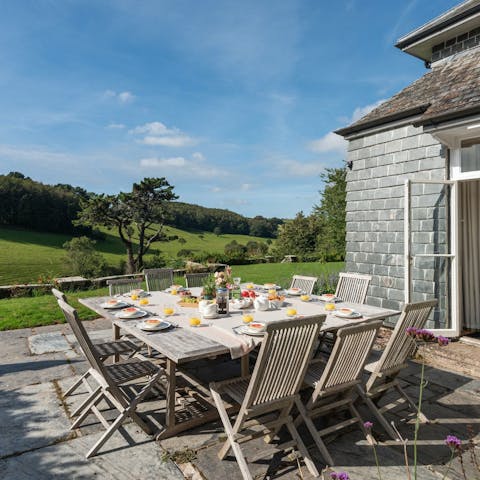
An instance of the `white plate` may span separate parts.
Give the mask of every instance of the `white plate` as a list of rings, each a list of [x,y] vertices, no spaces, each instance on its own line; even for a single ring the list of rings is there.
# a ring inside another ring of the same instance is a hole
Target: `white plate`
[[[149,331],[158,331],[162,330],[167,329],[171,327],[171,323],[167,321],[159,319],[160,323],[156,325],[150,325],[146,323],[143,321],[137,324],[136,323],[136,327],[142,330]]]
[[[334,296],[336,295],[329,296],[331,295],[327,295],[323,294],[325,295],[321,295],[317,298],[320,298],[318,299],[324,302],[337,302],[342,301],[337,297]]]
[[[340,312],[342,311],[338,310],[334,312],[334,315],[341,318],[352,318],[350,319],[358,318],[362,317],[362,314],[358,312],[354,311],[348,312],[350,313],[344,312]]]
[[[286,290],[286,292],[288,295],[296,296],[299,296],[304,294],[304,291],[300,289],[290,289]]]
[[[267,283],[265,284],[263,284],[262,288],[269,290],[272,289],[278,290],[282,288],[282,287],[275,284]]]
[[[119,312],[114,315],[118,318],[125,319],[136,319],[141,318],[147,315],[148,315],[148,313],[142,310],[138,309],[137,310],[136,312],[131,314],[127,313],[122,313],[122,311]]]
[[[130,305],[127,303],[122,301],[118,301],[118,302],[114,304],[110,304],[107,302],[102,303],[100,306],[101,307],[105,309],[116,309],[128,307]]]
[[[264,336],[265,332],[266,333],[263,329],[263,331],[259,331],[252,329],[250,329],[247,325],[243,325],[239,327],[236,330],[242,334],[244,334],[252,336]]]

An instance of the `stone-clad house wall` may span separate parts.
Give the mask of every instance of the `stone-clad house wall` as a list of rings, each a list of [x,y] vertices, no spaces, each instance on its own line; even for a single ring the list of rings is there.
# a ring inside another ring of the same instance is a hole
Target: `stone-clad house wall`
[[[414,179],[446,180],[446,155],[439,142],[430,135],[423,133],[423,129],[409,125],[351,140],[349,144],[348,160],[352,162],[352,170],[347,173],[346,239],[347,243],[346,270],[373,275],[366,300],[368,304],[400,310],[404,302],[404,185],[406,178]],[[445,253],[445,211],[442,207],[444,199],[444,188],[429,183],[414,186],[416,195],[412,196],[412,253]],[[413,271],[414,293],[413,301],[436,297],[444,278],[433,271],[434,262],[438,263],[439,259],[424,258],[418,260]]]

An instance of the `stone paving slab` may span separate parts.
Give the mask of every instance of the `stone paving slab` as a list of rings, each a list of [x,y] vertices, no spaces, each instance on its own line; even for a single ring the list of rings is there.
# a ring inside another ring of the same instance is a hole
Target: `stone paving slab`
[[[85,459],[84,454],[96,440],[99,434],[86,436],[52,445],[12,457],[0,460],[0,477],[4,480],[48,480],[57,478],[68,479],[98,479],[133,480],[137,479],[148,480],[183,480],[184,476],[172,461],[163,462],[162,458],[163,452],[153,440],[146,436],[135,426],[130,425],[124,428],[135,443],[131,445],[120,435],[114,435],[107,443],[100,454],[89,460]]]
[[[52,332],[48,333],[45,333],[29,336],[28,339],[29,348],[32,355],[40,355],[46,353],[62,352],[66,352],[71,351],[71,345],[67,341],[65,337],[62,333],[58,332]]]
[[[70,424],[59,400],[53,383],[48,382],[35,385],[30,385],[15,389],[2,391],[0,398],[0,453],[1,457],[13,455],[18,453],[41,448],[71,437]]]

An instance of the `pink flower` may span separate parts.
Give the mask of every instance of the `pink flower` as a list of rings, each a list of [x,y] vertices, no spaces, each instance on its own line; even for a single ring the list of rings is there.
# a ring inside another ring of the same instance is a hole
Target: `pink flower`
[[[447,346],[450,342],[450,340],[449,339],[441,335],[437,337],[437,341],[440,346]]]
[[[373,427],[373,423],[369,421],[365,421],[367,422],[364,422],[364,428],[367,429],[371,429]]]
[[[461,449],[461,440],[456,437],[457,436],[452,435],[448,435],[445,440],[445,444],[450,447],[450,448],[452,451],[456,449],[459,450]]]
[[[350,480],[350,478],[347,472],[332,472],[330,475],[332,480]]]

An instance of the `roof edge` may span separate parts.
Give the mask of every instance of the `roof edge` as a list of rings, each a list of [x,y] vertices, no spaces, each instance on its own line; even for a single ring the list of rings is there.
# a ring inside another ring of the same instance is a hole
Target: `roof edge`
[[[466,108],[453,112],[451,112],[435,116],[428,117],[424,119],[421,118],[413,123],[414,127],[423,126],[430,126],[434,127],[440,124],[451,120],[455,120],[459,118],[471,116],[480,113],[480,105],[477,106]]]
[[[394,46],[402,50],[417,42],[442,30],[476,13],[480,12],[480,3],[471,8],[463,11],[455,15],[429,27],[428,23],[422,27],[400,38]],[[437,20],[442,17],[441,16],[437,18]],[[458,6],[452,9],[458,8]]]
[[[335,133],[344,137],[348,136],[355,133],[388,123],[400,120],[412,116],[424,113],[430,106],[432,104],[428,103],[420,106],[418,106],[392,114],[373,120],[364,122],[360,124],[356,124],[333,131]]]

